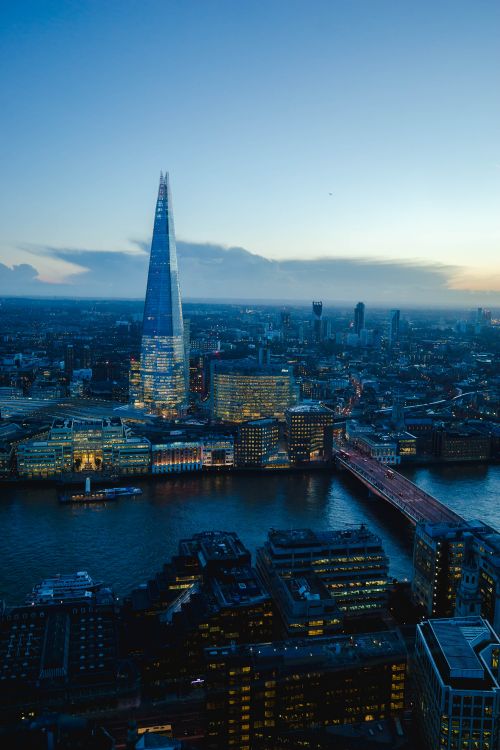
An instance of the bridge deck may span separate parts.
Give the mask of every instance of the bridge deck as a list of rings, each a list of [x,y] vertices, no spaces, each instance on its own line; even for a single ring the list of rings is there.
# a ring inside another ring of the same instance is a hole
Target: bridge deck
[[[431,495],[427,493],[394,469],[378,462],[349,447],[336,455],[337,462],[360,480],[375,494],[388,502],[405,516],[411,522],[415,524],[422,522],[443,522],[460,523],[464,519]]]

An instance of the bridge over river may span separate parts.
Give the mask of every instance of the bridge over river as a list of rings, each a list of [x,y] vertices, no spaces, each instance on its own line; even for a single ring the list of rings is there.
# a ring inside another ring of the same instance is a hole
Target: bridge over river
[[[338,450],[336,454],[336,462],[362,482],[371,492],[389,503],[399,511],[413,524],[424,522],[442,522],[461,523],[464,519],[434,497],[427,493],[401,474],[389,467],[363,454],[355,449],[349,447],[344,450]]]

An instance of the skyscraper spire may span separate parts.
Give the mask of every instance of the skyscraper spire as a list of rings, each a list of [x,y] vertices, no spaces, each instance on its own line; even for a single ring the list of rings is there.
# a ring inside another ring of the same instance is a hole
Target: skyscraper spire
[[[176,245],[168,173],[161,173],[154,222],[143,322],[140,371],[141,379],[141,402],[148,411],[167,417],[174,417],[182,413],[186,402],[184,334],[181,300],[178,276]]]

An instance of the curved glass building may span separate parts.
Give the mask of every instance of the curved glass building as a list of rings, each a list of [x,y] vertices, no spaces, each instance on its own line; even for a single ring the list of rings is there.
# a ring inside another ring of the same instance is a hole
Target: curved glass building
[[[140,387],[136,403],[151,413],[170,418],[182,415],[186,405],[186,369],[183,320],[178,275],[176,245],[168,174],[161,175],[156,206],[144,311],[140,368]]]

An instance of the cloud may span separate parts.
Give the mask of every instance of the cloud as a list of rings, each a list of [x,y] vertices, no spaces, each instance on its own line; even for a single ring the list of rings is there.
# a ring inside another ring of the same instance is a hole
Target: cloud
[[[463,286],[452,288],[453,280],[459,278],[460,268],[446,265],[356,258],[321,258],[310,260],[271,260],[240,247],[226,248],[217,244],[178,241],[179,271],[184,298],[305,301],[315,298],[323,299],[325,303],[349,303],[362,299],[369,303],[385,305],[447,305],[500,304],[500,294],[482,291],[475,295]],[[134,252],[116,252],[50,247],[30,248],[34,265],[24,264],[10,268],[0,264],[0,294],[122,298],[143,298],[145,291],[149,251],[149,244],[136,239]],[[38,270],[49,258],[51,264],[63,264],[65,276],[58,284],[41,279]]]

